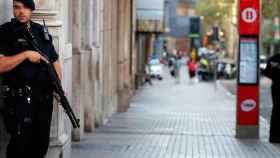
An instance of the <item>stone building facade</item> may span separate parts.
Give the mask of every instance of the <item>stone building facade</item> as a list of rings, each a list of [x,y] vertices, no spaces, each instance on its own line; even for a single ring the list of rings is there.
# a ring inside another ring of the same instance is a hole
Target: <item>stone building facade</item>
[[[85,132],[94,132],[95,128],[104,124],[113,113],[126,111],[129,106],[130,97],[133,95],[136,72],[136,62],[137,60],[135,38],[135,0],[36,0],[37,9],[34,13],[33,21],[41,23],[44,18],[50,32],[53,36],[55,48],[59,53],[63,71],[63,86],[74,110],[80,120],[81,128],[73,130],[69,121],[64,113],[62,108],[56,104],[53,115],[50,146],[48,158],[70,158],[71,140],[78,141],[82,139]],[[1,24],[9,20],[12,16],[12,1],[0,0],[1,15],[0,20]],[[0,113],[0,157],[4,158],[5,149],[9,136],[5,133]],[[4,105],[0,101],[0,107]]]

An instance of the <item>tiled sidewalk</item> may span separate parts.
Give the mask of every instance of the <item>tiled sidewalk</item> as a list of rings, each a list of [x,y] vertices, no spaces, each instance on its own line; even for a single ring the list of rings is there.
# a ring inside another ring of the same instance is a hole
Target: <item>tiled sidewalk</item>
[[[280,146],[271,144],[267,141],[268,127],[267,123],[261,118],[261,140],[240,140],[235,138],[235,99],[227,96],[224,91],[217,89],[212,83],[198,83],[191,86],[188,82],[184,72],[181,84],[177,84],[167,75],[162,82],[157,82],[151,87],[148,86],[139,91],[137,95],[132,99],[131,107],[128,112],[124,113],[115,114],[104,127],[97,129],[96,133],[87,135],[82,142],[73,144],[72,158],[170,158],[280,158]]]

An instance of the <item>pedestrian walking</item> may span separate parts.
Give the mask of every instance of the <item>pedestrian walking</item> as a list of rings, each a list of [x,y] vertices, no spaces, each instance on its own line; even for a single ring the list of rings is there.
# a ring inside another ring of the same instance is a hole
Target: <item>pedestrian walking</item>
[[[150,64],[147,64],[145,67],[145,74],[144,72],[145,79],[145,83],[149,83],[149,85],[154,85],[152,84],[151,73],[151,69]]]
[[[270,133],[269,141],[272,143],[280,143],[280,125],[279,127],[280,121],[280,95],[279,97],[280,89],[280,54],[277,54],[268,59],[267,66],[263,74],[272,80],[272,83],[271,90],[272,94],[273,106],[271,118]]]
[[[176,83],[180,83],[180,72],[182,61],[181,60],[181,56],[179,55],[177,55],[175,59],[174,68],[173,67],[174,71],[174,75],[176,82]]]
[[[189,59],[191,60],[187,62],[188,69],[190,81],[190,83],[193,83],[196,76],[197,68],[197,62],[193,59]]]
[[[13,0],[13,8],[14,18],[10,21],[0,26],[0,73],[3,77],[4,97],[4,101],[5,105],[3,113],[5,126],[7,131],[11,136],[6,152],[7,158],[44,158],[47,152],[49,144],[50,129],[53,107],[53,89],[51,85],[51,80],[48,75],[44,62],[52,63],[59,78],[61,79],[61,72],[58,55],[55,50],[53,45],[52,36],[47,32],[46,27],[32,21],[31,20],[32,13],[35,9],[35,4],[33,0]],[[36,40],[36,45],[42,51],[41,54],[31,47],[30,43],[25,36],[26,34],[23,30],[27,31],[34,41]]]

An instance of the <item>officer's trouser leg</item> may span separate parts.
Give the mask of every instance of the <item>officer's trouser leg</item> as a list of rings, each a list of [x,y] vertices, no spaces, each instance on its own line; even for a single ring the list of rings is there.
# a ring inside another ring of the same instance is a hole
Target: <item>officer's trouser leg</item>
[[[53,106],[52,107],[53,99],[50,97],[44,97],[40,99],[39,100],[39,101],[35,103],[32,110],[33,116],[32,124],[30,126],[28,125],[21,126],[21,128],[20,133],[13,133],[10,140],[9,144],[7,148],[7,158],[45,158],[45,156],[47,152],[49,144],[50,126],[52,114],[52,110]]]
[[[31,141],[33,133],[31,132],[33,131],[31,126],[27,126],[25,127],[21,127],[20,133],[13,133],[11,136],[11,138],[7,148],[7,158],[19,158],[24,156],[28,156],[27,151],[28,147],[32,146],[31,145]]]
[[[280,98],[278,94],[279,94],[280,90],[280,85],[272,85],[272,94],[273,106],[271,118],[270,135],[269,141],[279,142],[280,144],[280,125],[279,127],[280,121]]]
[[[36,109],[36,115],[34,125],[34,137],[32,140],[33,148],[32,157],[30,158],[44,158],[48,150],[49,144],[50,138],[49,140],[50,132],[51,120],[52,116],[53,104],[53,99],[48,97],[40,101],[40,103]]]
[[[27,151],[29,151],[27,149],[31,147],[31,141],[33,133],[32,116],[33,111],[32,106],[33,105],[25,103],[25,98],[21,97],[16,97],[18,98],[13,98],[18,101],[14,103],[17,115],[17,121],[14,123],[17,124],[12,127],[17,128],[12,130],[10,134],[11,134],[11,138],[7,148],[7,158],[13,158],[28,157]]]

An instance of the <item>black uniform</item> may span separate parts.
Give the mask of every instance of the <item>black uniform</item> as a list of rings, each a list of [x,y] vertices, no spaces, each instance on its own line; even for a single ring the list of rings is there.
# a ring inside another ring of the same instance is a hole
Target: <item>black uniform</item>
[[[276,54],[269,59],[267,63],[267,66],[264,73],[265,73],[265,75],[271,79],[272,79],[272,83],[271,90],[272,94],[273,106],[271,118],[270,137],[269,139],[271,143],[272,142],[280,143],[280,98],[279,94],[280,90],[280,54]]]
[[[53,90],[50,86],[50,81],[48,76],[46,67],[42,64],[36,64],[32,63],[27,59],[11,71],[3,74],[4,96],[5,107],[4,114],[4,120],[7,131],[12,135],[7,150],[7,158],[18,158],[22,157],[35,158],[44,158],[46,154],[49,144],[50,127],[53,107]],[[12,56],[17,54],[26,50],[33,50],[20,32],[15,31],[21,24],[12,22],[8,22],[0,26],[0,54],[7,56]],[[31,22],[30,30],[37,41],[41,50],[49,59],[52,63],[58,60],[58,55],[53,46],[50,34],[48,41],[43,31],[43,26],[37,23]]]

